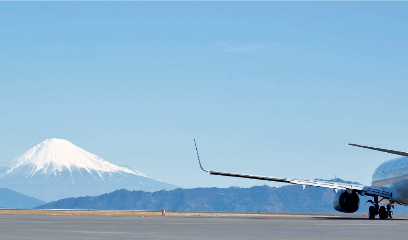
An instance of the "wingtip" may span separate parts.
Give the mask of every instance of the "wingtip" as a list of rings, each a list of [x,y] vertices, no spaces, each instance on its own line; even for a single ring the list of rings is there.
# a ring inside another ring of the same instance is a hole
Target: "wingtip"
[[[196,151],[199,164],[200,168],[204,171],[206,172],[210,172],[210,171],[205,169],[202,167],[198,151],[198,148],[197,148],[195,139],[194,139]]]

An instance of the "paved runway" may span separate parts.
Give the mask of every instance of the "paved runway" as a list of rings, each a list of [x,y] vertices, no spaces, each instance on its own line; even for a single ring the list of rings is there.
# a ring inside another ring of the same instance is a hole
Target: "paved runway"
[[[94,216],[64,215],[0,215],[0,239],[65,239],[190,239],[316,239],[371,239],[375,238],[406,239],[408,234],[408,215],[395,215],[401,219],[371,220],[364,218],[359,214],[351,217],[343,218],[284,217],[195,217],[157,216]]]

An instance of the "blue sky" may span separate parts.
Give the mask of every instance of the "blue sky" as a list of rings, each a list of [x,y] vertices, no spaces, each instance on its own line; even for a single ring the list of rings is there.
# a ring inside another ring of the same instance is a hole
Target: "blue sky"
[[[1,2],[0,7],[0,121],[1,143],[0,162],[7,162],[47,138],[62,138],[115,164],[126,165],[158,179],[184,187],[218,187],[263,185],[262,181],[210,176],[200,171],[196,160],[193,138],[197,141],[204,167],[208,169],[271,176],[310,179],[319,178],[330,179],[336,176],[370,185],[372,172],[378,165],[395,156],[347,146],[349,142],[407,151],[408,89],[407,2],[399,2],[200,2]]]

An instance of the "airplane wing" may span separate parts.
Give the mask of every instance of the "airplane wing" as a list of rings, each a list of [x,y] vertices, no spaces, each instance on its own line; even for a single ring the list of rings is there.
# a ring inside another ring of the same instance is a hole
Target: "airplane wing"
[[[305,180],[289,178],[282,178],[267,176],[249,175],[245,174],[231,173],[222,172],[207,170],[202,167],[197,147],[195,142],[196,151],[200,167],[204,172],[208,172],[212,175],[216,175],[234,177],[262,180],[287,183],[301,185],[302,187],[307,186],[312,186],[326,188],[336,189],[341,189],[350,191],[355,190],[361,195],[378,196],[388,199],[391,199],[392,193],[388,188],[382,187],[366,186],[358,184],[350,184],[346,183],[334,182],[319,180]]]

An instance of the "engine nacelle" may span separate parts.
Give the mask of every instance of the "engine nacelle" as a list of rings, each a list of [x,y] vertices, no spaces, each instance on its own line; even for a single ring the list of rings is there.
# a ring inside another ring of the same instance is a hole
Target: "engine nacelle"
[[[338,190],[336,194],[334,195],[333,200],[333,208],[338,211],[341,212],[351,213],[355,212],[359,209],[360,203],[360,198],[357,192],[354,192],[350,193],[345,190]]]

